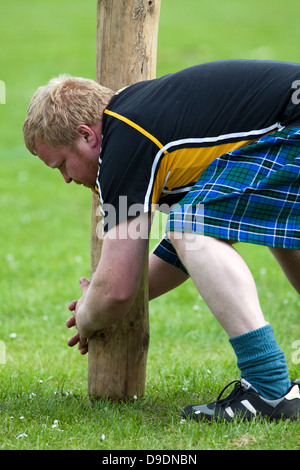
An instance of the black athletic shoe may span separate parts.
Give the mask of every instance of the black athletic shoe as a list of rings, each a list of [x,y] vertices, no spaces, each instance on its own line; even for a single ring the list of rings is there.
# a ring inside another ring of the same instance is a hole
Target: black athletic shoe
[[[283,397],[273,400],[267,399],[261,396],[251,384],[242,378],[242,381],[233,381],[224,388],[220,394],[216,402],[203,405],[188,406],[182,412],[182,419],[191,418],[199,421],[205,419],[210,421],[215,420],[230,421],[234,418],[239,417],[245,420],[249,420],[257,416],[259,416],[273,420],[285,419],[298,420],[300,417],[300,395],[299,390],[300,386],[298,380],[292,381],[292,385],[288,391]],[[231,393],[225,398],[220,399],[226,389],[235,382],[235,386]]]

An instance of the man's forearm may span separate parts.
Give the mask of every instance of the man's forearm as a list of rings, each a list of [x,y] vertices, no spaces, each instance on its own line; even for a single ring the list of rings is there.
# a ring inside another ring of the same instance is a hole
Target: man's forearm
[[[87,340],[97,331],[107,327],[120,320],[131,308],[137,293],[143,273],[144,263],[148,247],[148,238],[130,238],[130,220],[121,223],[104,237],[100,260],[91,282],[85,279],[79,280],[83,296],[77,301],[72,301],[69,305],[69,310],[73,312],[73,317],[68,319],[67,326],[71,328],[76,325],[78,332],[69,340],[68,345],[73,346],[79,342],[80,349],[87,352]],[[150,229],[151,214],[144,213],[133,220],[140,225],[142,233],[148,233]]]
[[[131,299],[125,299],[120,297],[109,291],[108,287],[101,283],[92,281],[86,292],[83,303],[79,305],[76,314],[76,321],[77,327],[83,336],[89,337],[91,333],[107,327],[120,320],[127,312],[130,308],[131,304]]]

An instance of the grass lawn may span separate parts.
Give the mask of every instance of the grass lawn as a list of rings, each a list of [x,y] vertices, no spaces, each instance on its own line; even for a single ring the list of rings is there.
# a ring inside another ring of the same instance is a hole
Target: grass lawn
[[[0,104],[0,211],[1,219],[0,242],[0,359],[4,357],[0,366],[0,450],[56,450],[60,449],[147,450],[267,450],[276,449],[295,450],[300,448],[300,423],[281,422],[277,423],[257,422],[253,423],[209,424],[180,421],[180,409],[188,404],[212,401],[229,381],[239,378],[234,355],[226,336],[190,282],[150,304],[150,347],[148,357],[146,393],[144,398],[133,403],[119,404],[102,401],[91,407],[87,395],[87,359],[66,345],[70,333],[65,326],[68,302],[80,295],[79,276],[89,277],[90,249],[90,193],[76,186],[67,186],[56,172],[52,172],[25,150],[22,140],[22,125],[29,100],[37,87],[61,72],[95,78],[96,1],[54,0],[49,3],[16,0],[1,5],[0,29],[1,53],[0,79],[6,84],[6,104]],[[298,2],[294,0],[284,2],[234,1],[162,0],[159,34],[157,75],[171,72],[196,63],[225,58],[244,58],[300,61],[299,40]],[[299,311],[300,299],[287,282],[268,250],[262,247],[239,245],[238,249],[244,256],[254,275],[265,315],[275,330],[277,341],[285,351],[291,377],[300,377],[299,355],[294,346],[300,339]]]

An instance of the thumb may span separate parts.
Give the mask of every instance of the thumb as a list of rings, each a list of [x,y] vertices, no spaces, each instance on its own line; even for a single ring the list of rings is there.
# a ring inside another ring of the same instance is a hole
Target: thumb
[[[82,276],[79,280],[80,286],[83,294],[85,293],[88,288],[90,284],[90,281],[87,279],[83,277]]]

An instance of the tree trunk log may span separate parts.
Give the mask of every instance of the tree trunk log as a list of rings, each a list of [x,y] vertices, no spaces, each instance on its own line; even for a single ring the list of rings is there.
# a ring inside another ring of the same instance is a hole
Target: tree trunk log
[[[143,80],[155,78],[156,74],[156,61],[158,28],[160,8],[160,0],[98,0],[97,11],[96,80],[103,85],[116,91],[123,87]],[[133,306],[128,314],[118,323],[96,333],[89,341],[88,364],[88,392],[91,400],[104,397],[114,400],[119,400],[142,396],[145,391],[146,365],[149,340],[148,295],[148,254],[147,254],[141,283]],[[101,221],[96,217],[100,215],[98,197],[92,193],[91,242],[91,278],[100,260],[102,243],[101,234]]]

